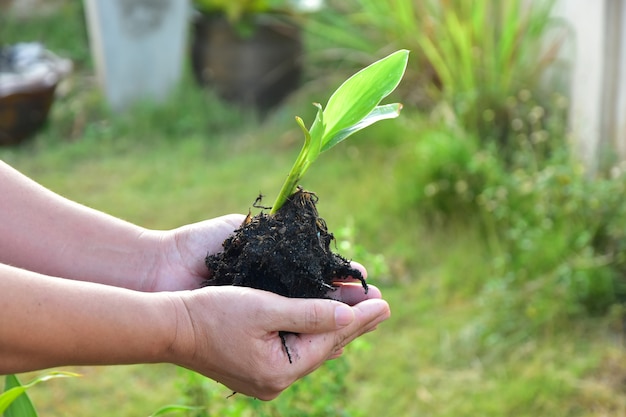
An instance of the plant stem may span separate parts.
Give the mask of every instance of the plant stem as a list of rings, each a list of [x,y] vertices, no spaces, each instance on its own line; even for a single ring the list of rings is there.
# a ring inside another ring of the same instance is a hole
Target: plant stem
[[[293,193],[302,177],[302,175],[306,169],[304,163],[306,160],[306,152],[305,147],[303,147],[296,161],[282,187],[270,211],[270,216],[276,213]]]
[[[296,121],[302,130],[305,136],[305,142],[278,195],[270,211],[270,215],[275,214],[295,191],[301,178],[312,162],[310,153],[311,141],[311,135],[304,125],[304,123],[301,118],[296,117]]]

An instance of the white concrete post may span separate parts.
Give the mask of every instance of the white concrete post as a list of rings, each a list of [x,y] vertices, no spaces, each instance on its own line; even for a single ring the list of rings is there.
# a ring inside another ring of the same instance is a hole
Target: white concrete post
[[[573,39],[568,39],[564,56],[571,62],[570,117],[570,128],[573,135],[578,153],[592,174],[603,164],[626,160],[626,0],[559,0],[555,11],[556,15],[565,19],[570,26]]]
[[[605,16],[605,0],[592,1],[584,0],[560,0],[556,7],[555,13],[566,21],[572,28],[567,32],[574,37],[566,40],[564,56],[571,63],[570,114],[570,128],[574,138],[576,149],[584,163],[594,172],[597,167],[597,153],[602,133],[602,117],[601,113],[603,94],[604,54],[603,47],[605,40],[604,22]]]
[[[92,54],[95,63],[97,76],[104,90],[109,103],[116,110],[122,110],[135,101],[147,99],[161,101],[165,99],[179,80],[182,73],[190,9],[189,0],[85,0],[85,7]]]

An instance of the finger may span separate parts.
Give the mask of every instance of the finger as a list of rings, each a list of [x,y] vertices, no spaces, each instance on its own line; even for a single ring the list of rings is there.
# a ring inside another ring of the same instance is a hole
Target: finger
[[[389,305],[384,300],[367,300],[351,309],[355,312],[355,320],[343,329],[331,333],[313,334],[290,334],[286,336],[288,346],[295,363],[302,367],[305,373],[310,372],[320,365],[319,361],[336,358],[340,356],[345,346],[359,336],[372,330],[381,322],[390,317]]]
[[[350,261],[351,265],[351,267],[359,271],[364,279],[367,279],[367,275],[368,276],[366,268],[361,264],[355,261]]]
[[[336,287],[331,291],[328,292],[328,297],[335,300],[343,302],[349,305],[354,305],[369,299],[378,299],[382,298],[382,294],[378,288],[372,285],[368,285],[368,289],[367,294],[360,282],[350,282],[346,283],[335,283]]]
[[[283,331],[301,334],[314,334],[335,331],[349,325],[354,321],[355,313],[352,308],[343,303],[334,300],[316,299],[295,299],[278,296],[276,298],[277,302],[273,304],[272,319],[268,321],[275,328],[267,330],[276,331]]]
[[[327,360],[331,360],[336,359],[342,356],[344,350],[343,347],[335,351],[329,356]]]
[[[390,317],[390,308],[386,301],[379,299],[365,300],[353,307],[355,314],[355,319],[352,324],[336,332],[336,337],[333,351],[337,351],[345,346],[356,338],[375,329],[380,323],[386,320]]]

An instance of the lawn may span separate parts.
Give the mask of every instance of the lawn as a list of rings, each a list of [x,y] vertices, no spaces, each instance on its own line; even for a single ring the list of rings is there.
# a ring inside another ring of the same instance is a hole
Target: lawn
[[[212,406],[206,415],[287,415],[287,407],[311,415],[334,415],[379,416],[586,416],[626,415],[626,354],[623,348],[622,312],[618,304],[603,314],[562,317],[525,331],[522,319],[516,331],[502,332],[486,327],[491,321],[507,320],[509,312],[493,308],[482,289],[492,283],[494,248],[484,238],[483,230],[472,221],[435,222],[410,202],[407,182],[420,167],[412,156],[417,146],[448,128],[428,120],[418,109],[407,108],[399,120],[387,121],[365,131],[320,158],[302,184],[320,195],[319,210],[338,239],[338,248],[370,268],[370,282],[381,287],[393,311],[391,319],[347,349],[343,359],[328,364],[303,382],[296,384],[275,401],[266,404],[236,396],[226,400],[230,391],[205,380]],[[119,116],[108,111],[92,79],[84,43],[68,47],[69,53],[84,60],[59,95],[46,130],[20,147],[0,148],[0,158],[56,192],[87,205],[150,228],[166,229],[231,212],[246,213],[260,192],[272,200],[299,149],[302,137],[293,117],[301,114],[309,124],[313,113],[311,102],[326,100],[319,88],[306,85],[265,120],[227,105],[195,86],[188,74],[166,104],[144,103]],[[170,365],[138,365],[121,367],[71,369],[84,375],[79,379],[55,380],[32,389],[32,399],[43,416],[145,416],[165,405],[189,400],[187,389],[194,377]],[[38,373],[21,376],[24,381]]]

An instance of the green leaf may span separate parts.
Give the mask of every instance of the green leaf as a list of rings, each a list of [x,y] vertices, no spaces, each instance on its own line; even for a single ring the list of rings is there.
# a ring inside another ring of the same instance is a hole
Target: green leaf
[[[327,150],[339,143],[354,133],[367,127],[381,120],[390,119],[398,117],[402,108],[401,103],[395,103],[375,107],[370,114],[359,122],[338,132],[323,145],[322,152]]]
[[[339,143],[354,133],[378,121],[397,117],[402,106],[398,103],[379,106],[380,101],[390,94],[399,84],[407,67],[409,50],[399,50],[356,73],[342,84],[331,96],[325,109],[319,104],[314,104],[318,109],[315,119],[309,131],[298,116],[296,119],[305,136],[305,142],[272,207],[270,214],[276,213],[283,205],[294,191],[303,175],[322,152],[327,150]]]
[[[37,417],[37,413],[31,400],[25,393],[25,389],[15,375],[7,375],[5,379],[5,392],[0,395],[0,413],[5,417]]]
[[[403,77],[408,61],[409,50],[399,50],[359,71],[343,83],[331,96],[323,113],[323,126],[315,122],[311,129],[311,134],[315,141],[318,129],[322,129],[322,148],[324,148],[327,142],[333,139],[336,133],[357,124],[371,113],[377,105],[397,87]]]
[[[61,371],[52,371],[38,377],[27,384],[22,385],[15,375],[7,375],[5,379],[5,391],[0,396],[0,414],[5,413],[5,417],[25,417],[38,416],[28,396],[25,394],[27,390],[39,383],[57,378],[76,377],[80,376],[79,374]]]

